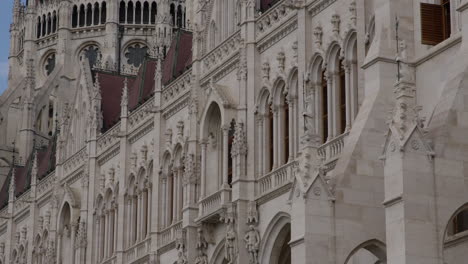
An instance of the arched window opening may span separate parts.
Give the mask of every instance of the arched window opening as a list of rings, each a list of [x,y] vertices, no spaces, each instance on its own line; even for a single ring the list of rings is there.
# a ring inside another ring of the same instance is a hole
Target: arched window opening
[[[95,3],[94,8],[93,19],[93,23],[94,25],[98,25],[100,21],[99,22],[99,17],[100,11],[99,4],[97,3]]]
[[[232,121],[229,128],[228,137],[228,156],[229,154],[228,163],[228,177],[227,181],[230,187],[232,187],[233,171],[233,166],[234,166],[233,162],[232,153],[232,149],[234,141],[235,129],[235,120],[232,120]]]
[[[467,231],[468,231],[468,209],[466,209],[460,212],[452,219],[451,226],[449,226],[449,235],[453,235]]]
[[[339,121],[340,119],[339,130],[340,134],[344,133],[346,129],[346,113],[347,109],[346,100],[346,77],[344,67],[344,63],[343,59],[340,63],[338,80],[339,78],[339,87],[338,85],[339,91],[338,90],[339,96],[339,103],[338,101],[339,107]]]
[[[146,1],[145,1],[143,7],[143,24],[149,24],[149,14],[150,16],[149,3]]]
[[[274,128],[274,115],[273,110],[271,106],[271,104],[268,105],[267,127],[267,137],[269,142],[268,147],[268,171],[272,171],[273,170],[274,162],[274,136],[273,132]]]
[[[171,168],[170,172],[168,179],[168,187],[169,185],[168,192],[169,201],[168,214],[168,225],[172,225],[170,224],[174,223],[174,204],[175,197],[174,186],[174,173]]]
[[[42,18],[42,31],[41,36],[46,36],[47,34],[47,20],[45,15],[43,15]]]
[[[50,34],[52,29],[52,24],[51,15],[52,14],[48,13],[47,20],[47,35],[49,35]]]
[[[174,4],[171,4],[170,7],[170,12],[172,25],[174,26],[176,25],[175,21],[176,23],[175,18],[176,20],[175,15],[175,8]]]
[[[182,20],[183,22],[182,13],[182,7],[180,4],[177,9],[177,27],[181,28],[183,27]]]
[[[57,16],[55,11],[53,12],[52,27],[52,33],[55,33],[57,29]]]
[[[321,98],[322,102],[321,104],[322,108],[321,110],[322,114],[321,116],[322,136],[322,141],[323,143],[327,142],[329,136],[328,123],[328,114],[329,116],[328,109],[328,88],[327,83],[326,74],[325,70],[323,70],[321,76]]]
[[[202,163],[205,164],[204,171],[202,174],[205,178],[205,188],[202,187],[202,191],[204,188],[204,193],[201,193],[202,197],[215,193],[223,186],[223,183],[227,183],[227,174],[225,180],[224,178],[227,171],[223,171],[223,164],[225,160],[227,152],[227,144],[223,147],[225,139],[228,136],[227,131],[223,131],[222,126],[221,128],[222,122],[221,111],[217,103],[212,103],[207,111],[204,122],[204,129],[203,136],[204,140],[202,158]]]
[[[141,24],[142,20],[142,11],[141,2],[139,1],[137,1],[135,7],[135,24]]]
[[[92,5],[89,3],[88,2],[86,13],[86,26],[91,26],[92,24],[92,20],[93,16],[92,13]]]
[[[76,5],[73,7],[72,16],[72,27],[75,28],[77,27],[78,23],[78,9]]]
[[[273,245],[272,251],[270,259],[270,263],[283,264],[291,264],[291,249],[289,243],[291,239],[291,228],[290,224],[286,224],[281,230],[277,236],[276,240]]]
[[[284,100],[283,109],[284,120],[283,129],[284,138],[283,139],[283,146],[284,150],[283,159],[284,163],[287,163],[289,158],[290,152],[289,145],[290,147],[290,135],[289,131],[290,129],[289,110],[289,104],[288,100]]]
[[[133,233],[132,242],[135,243],[136,243],[137,239],[138,227],[138,206],[138,200],[137,195],[134,195],[133,200]],[[135,194],[137,191],[135,187],[135,189]]]
[[[119,22],[121,23],[125,23],[126,19],[126,6],[124,1],[122,1],[120,2],[119,13]]]
[[[106,2],[102,2],[101,9],[101,14],[100,18],[101,20],[101,24],[105,24],[107,20],[107,9]]]
[[[156,20],[157,10],[157,6],[156,2],[153,2],[151,5],[151,24],[155,24]]]
[[[83,4],[80,6],[79,15],[79,26],[82,27],[85,25],[85,8]]]
[[[42,18],[38,17],[37,22],[37,33],[36,31],[37,35],[37,38],[40,38],[41,36],[41,27],[42,29],[41,23],[41,19]]]
[[[133,24],[134,20],[134,11],[133,2],[129,2],[128,4],[127,13],[127,23],[129,24]]]

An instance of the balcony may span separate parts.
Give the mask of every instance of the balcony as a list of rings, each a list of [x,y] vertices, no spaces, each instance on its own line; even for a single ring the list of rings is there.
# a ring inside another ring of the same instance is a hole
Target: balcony
[[[219,219],[219,214],[226,208],[227,204],[231,202],[231,189],[227,188],[222,188],[222,189],[213,194],[206,197],[202,199],[199,203],[199,217],[195,220],[198,222],[205,222],[203,221],[212,222],[217,222]]]
[[[182,221],[180,221],[160,231],[158,235],[158,240],[157,244],[158,248],[164,247],[165,246],[175,241],[178,235],[182,230]]]
[[[323,162],[324,166],[332,163],[336,161],[339,157],[344,147],[346,139],[350,132],[346,132],[341,135],[327,142],[321,146],[320,146],[318,150],[318,154],[321,158]]]
[[[294,169],[297,165],[297,161],[293,161],[286,164],[280,167],[265,175],[257,180],[257,199],[267,196],[269,194],[273,193],[277,190],[283,189],[292,182]]]
[[[143,240],[132,246],[126,251],[125,256],[125,263],[130,263],[134,261],[138,260],[143,257],[148,255],[150,251],[151,244],[151,240],[152,239],[148,238],[144,240]]]

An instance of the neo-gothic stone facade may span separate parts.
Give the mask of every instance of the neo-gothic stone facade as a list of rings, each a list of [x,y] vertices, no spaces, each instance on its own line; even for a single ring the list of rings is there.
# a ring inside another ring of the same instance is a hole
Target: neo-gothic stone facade
[[[29,0],[24,3],[14,0],[11,40],[9,88],[0,98],[0,250],[0,264],[21,263],[105,264],[142,263],[253,264],[320,263],[347,264],[387,263],[464,264],[468,256],[468,81],[468,0]],[[426,23],[420,2],[441,5],[444,17],[444,41],[432,46],[424,45],[422,21]]]

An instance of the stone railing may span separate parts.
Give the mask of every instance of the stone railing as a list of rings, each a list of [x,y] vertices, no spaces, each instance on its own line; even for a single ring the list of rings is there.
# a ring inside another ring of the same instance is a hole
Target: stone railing
[[[146,119],[148,116],[152,116],[150,113],[154,106],[154,97],[150,97],[145,103],[140,106],[130,114],[129,118],[129,122],[130,130],[133,130],[141,124],[143,120],[148,120]]]
[[[101,36],[105,34],[105,25],[98,25],[96,26],[83,27],[77,28],[73,28],[71,31],[72,35],[72,39],[78,39],[92,37],[96,37]]]
[[[162,93],[163,105],[167,105],[171,102],[177,99],[182,95],[185,94],[186,91],[190,89],[190,85],[192,73],[190,69],[181,76],[174,81],[164,89]]]
[[[324,164],[326,164],[332,162],[337,159],[338,159],[344,147],[345,141],[347,137],[349,134],[349,132],[346,132],[341,135],[327,142],[321,146],[320,146],[318,150],[318,154],[324,162]]]
[[[231,201],[231,189],[226,188],[222,188],[222,189],[213,194],[206,197],[206,198],[202,199],[199,205],[199,218],[202,218],[207,216],[221,209],[228,203]]]
[[[243,40],[241,36],[240,32],[237,32],[223,42],[217,47],[213,50],[206,54],[202,60],[203,70],[203,75],[207,74],[218,65],[224,62],[229,58],[236,53],[243,44]]]
[[[65,177],[68,173],[72,172],[77,168],[83,164],[84,164],[86,156],[87,156],[87,150],[86,146],[74,154],[70,157],[63,163],[64,175]]]
[[[56,180],[56,178],[55,171],[54,171],[48,175],[41,180],[37,185],[36,189],[37,193],[37,197],[41,197],[43,194],[48,193],[48,191],[52,189]]]
[[[130,263],[148,254],[149,254],[151,245],[151,240],[152,239],[148,238],[144,240],[139,242],[128,249],[125,254],[125,262],[123,263]]]
[[[56,44],[58,40],[58,34],[56,33],[46,36],[41,38],[36,41],[36,42],[38,46],[37,48],[40,49]]]
[[[278,26],[282,24],[286,19],[290,17],[289,15],[293,13],[291,8],[287,6],[287,1],[281,1],[273,7],[268,10],[257,19],[256,26],[256,37],[258,38],[263,36],[274,28],[278,28]]]
[[[294,166],[296,166],[298,162],[294,161],[286,164],[276,169],[257,180],[257,197],[260,197],[287,184],[292,181],[293,173]]]
[[[178,233],[182,232],[182,221],[180,221],[160,231],[158,235],[158,245],[157,243],[158,248],[160,248],[173,242],[177,238],[178,234]]]
[[[118,134],[120,133],[120,121],[116,124],[110,129],[102,135],[99,138],[97,142],[97,150],[99,154],[100,154],[106,150],[107,148],[116,143],[120,141],[119,140]]]

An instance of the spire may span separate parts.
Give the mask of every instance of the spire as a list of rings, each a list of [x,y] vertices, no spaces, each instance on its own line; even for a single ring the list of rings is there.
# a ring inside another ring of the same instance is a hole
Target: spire
[[[38,155],[37,150],[34,146],[33,149],[34,147],[33,161],[31,173],[31,185],[36,185],[37,181],[38,167]]]
[[[128,113],[128,80],[126,77],[124,80],[124,85],[122,90],[121,105],[121,117],[127,117]]]
[[[12,169],[11,180],[10,178],[9,195],[9,202],[14,202],[15,197],[16,181],[15,169],[15,165],[13,165]]]
[[[96,73],[94,86],[93,87],[94,98],[93,99],[101,101],[100,100],[102,99],[101,94],[100,84],[99,77],[99,73]]]

